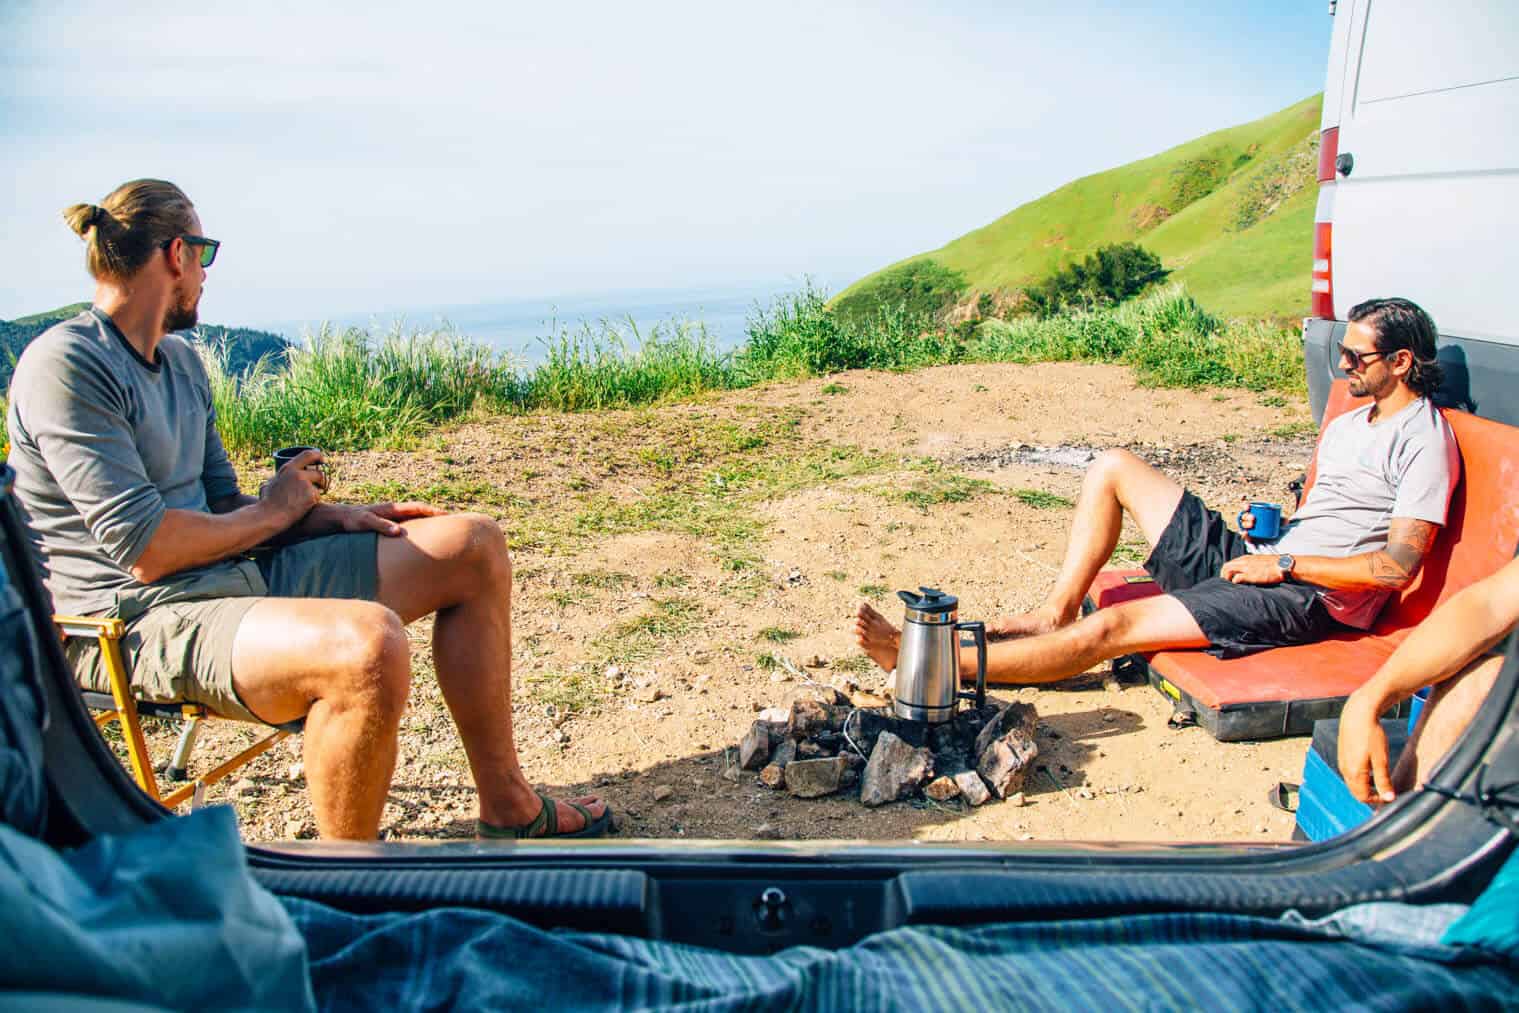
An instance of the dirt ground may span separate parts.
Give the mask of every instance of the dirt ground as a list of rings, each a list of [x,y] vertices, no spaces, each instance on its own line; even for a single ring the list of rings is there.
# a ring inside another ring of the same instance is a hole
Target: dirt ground
[[[1293,818],[1266,804],[1268,788],[1300,776],[1305,740],[1220,745],[1199,728],[1169,729],[1170,702],[1146,686],[1118,686],[1101,668],[1054,687],[993,692],[1038,707],[1040,756],[1021,805],[901,802],[870,810],[843,798],[803,801],[767,789],[731,769],[737,743],[760,707],[787,704],[801,688],[773,659],[782,654],[822,681],[844,677],[884,690],[885,675],[859,655],[847,632],[857,602],[866,597],[894,619],[902,613],[892,591],[927,583],[959,595],[962,619],[985,619],[1035,605],[1052,582],[1089,451],[1128,446],[1231,515],[1242,497],[1281,501],[1312,450],[1312,429],[1303,399],[1238,392],[1138,388],[1124,368],[1073,364],[946,366],[911,374],[856,373],[729,393],[692,403],[621,412],[480,419],[425,440],[420,450],[336,455],[334,497],[414,494],[497,515],[514,543],[514,707],[517,743],[528,776],[556,794],[600,793],[616,811],[623,837],[710,839],[1277,841],[1290,838]],[[471,836],[475,809],[468,769],[432,673],[428,621],[411,627],[415,677],[382,836],[417,841]],[[209,792],[207,801],[232,801],[250,841],[314,836],[296,736]],[[253,730],[218,722],[197,749],[202,770]],[[730,482],[749,491],[715,520],[681,511],[684,502],[715,502]],[[1133,528],[1124,533],[1117,561],[1135,566],[1146,550]],[[170,728],[153,727],[157,754],[166,755]]]

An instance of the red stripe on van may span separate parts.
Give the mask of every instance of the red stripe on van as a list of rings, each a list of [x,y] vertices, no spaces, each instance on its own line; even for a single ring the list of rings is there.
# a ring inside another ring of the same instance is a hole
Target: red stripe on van
[[[1338,126],[1321,131],[1317,178],[1319,182],[1330,182],[1336,178],[1336,163],[1338,152],[1338,133]]]
[[[1332,222],[1315,222],[1310,312],[1312,316],[1325,319],[1335,319],[1332,283]]]

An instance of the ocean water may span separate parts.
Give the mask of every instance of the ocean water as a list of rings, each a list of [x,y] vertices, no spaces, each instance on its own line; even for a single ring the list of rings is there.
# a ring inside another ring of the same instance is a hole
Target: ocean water
[[[702,325],[720,350],[734,349],[747,340],[746,324],[759,307],[768,307],[779,296],[802,289],[804,281],[792,281],[672,290],[642,290],[595,293],[453,306],[423,306],[407,310],[265,324],[265,328],[297,341],[326,323],[338,327],[360,326],[375,334],[385,334],[397,327],[406,332],[451,328],[456,333],[518,357],[530,364],[542,359],[545,339],[557,333],[575,332],[589,326],[599,331],[604,323],[613,327],[629,342],[658,325],[667,329],[678,322]]]

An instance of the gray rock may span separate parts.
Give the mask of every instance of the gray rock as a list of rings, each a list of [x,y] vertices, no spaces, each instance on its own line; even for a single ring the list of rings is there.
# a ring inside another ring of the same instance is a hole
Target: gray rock
[[[991,796],[989,791],[979,774],[974,771],[963,771],[955,776],[954,780],[962,795],[972,806],[979,806],[986,802]]]
[[[924,789],[924,794],[935,801],[946,801],[959,796],[961,792],[955,780],[948,776],[941,775],[926,785]]]
[[[892,732],[882,731],[877,739],[861,779],[861,802],[867,806],[874,807],[893,801],[913,791],[932,775],[933,755],[925,748],[914,748]]]
[[[1014,729],[1022,731],[1027,738],[1033,739],[1038,725],[1038,716],[1034,706],[1025,703],[1015,702],[1001,709],[994,718],[988,720],[977,736],[972,752],[973,756],[980,757],[991,743]]]
[[[765,723],[755,721],[739,746],[740,756],[740,768],[746,770],[757,770],[763,767],[769,759],[771,748],[769,731]]]
[[[817,700],[804,698],[793,701],[785,733],[790,737],[799,741],[809,738],[823,731],[839,731],[850,711],[849,707],[828,705]]]
[[[841,707],[850,705],[850,697],[845,693],[832,686],[823,685],[809,686],[806,691],[811,698],[827,707]]]
[[[1020,726],[1016,726],[990,743],[978,754],[977,771],[1000,799],[1022,790],[1031,764],[1039,752],[1033,737]]]
[[[784,786],[784,769],[797,758],[797,744],[792,740],[784,738],[771,754],[769,762],[759,773],[759,782],[766,787],[778,790]]]
[[[794,761],[785,767],[784,772],[786,790],[794,796],[801,798],[812,798],[830,794],[839,789],[844,772],[848,769],[846,763],[837,756],[824,759]]]

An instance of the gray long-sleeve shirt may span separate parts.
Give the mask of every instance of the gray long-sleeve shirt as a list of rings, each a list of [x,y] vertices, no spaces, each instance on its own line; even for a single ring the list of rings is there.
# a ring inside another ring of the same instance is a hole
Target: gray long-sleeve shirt
[[[209,378],[195,349],[184,338],[170,333],[158,346],[155,363],[146,362],[104,313],[94,307],[49,329],[24,349],[11,383],[7,421],[12,447],[8,461],[16,472],[15,496],[29,525],[57,611],[72,614],[111,612],[129,616],[143,607],[126,603],[155,600],[161,587],[139,583],[130,573],[169,509],[210,511],[209,505],[238,492],[236,476],[217,432]],[[245,570],[257,570],[241,560],[229,560],[173,575],[176,588],[205,581],[236,587],[248,581]]]

